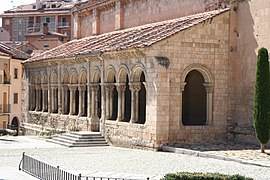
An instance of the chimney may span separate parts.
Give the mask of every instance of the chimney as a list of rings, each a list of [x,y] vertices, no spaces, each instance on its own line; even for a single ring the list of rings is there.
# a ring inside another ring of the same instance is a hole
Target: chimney
[[[48,23],[43,23],[43,34],[45,34],[45,35],[49,33]]]

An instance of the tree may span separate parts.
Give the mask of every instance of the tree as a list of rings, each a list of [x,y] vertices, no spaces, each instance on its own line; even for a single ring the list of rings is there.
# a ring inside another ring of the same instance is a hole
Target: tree
[[[265,150],[264,145],[268,142],[270,134],[269,132],[270,126],[270,85],[269,68],[268,53],[267,49],[263,48],[261,48],[258,52],[257,61],[256,82],[255,87],[254,108],[254,124],[256,132],[256,136],[260,142],[261,144],[261,152],[265,154]]]

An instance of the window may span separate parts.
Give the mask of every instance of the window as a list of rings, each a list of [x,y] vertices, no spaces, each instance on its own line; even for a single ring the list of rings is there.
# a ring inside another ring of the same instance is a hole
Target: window
[[[18,104],[18,93],[14,93],[14,104]]]
[[[10,25],[10,19],[5,19],[4,23],[5,21],[5,25]]]
[[[36,9],[36,5],[33,5],[33,9]]]
[[[50,17],[46,17],[46,23],[50,23]]]
[[[56,8],[56,4],[52,4],[51,8]]]
[[[18,68],[14,68],[14,79],[18,79]]]
[[[42,9],[46,8],[46,5],[42,5]]]

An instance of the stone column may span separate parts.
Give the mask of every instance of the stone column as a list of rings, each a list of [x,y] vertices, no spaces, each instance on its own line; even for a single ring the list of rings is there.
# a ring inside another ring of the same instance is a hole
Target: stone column
[[[85,109],[85,105],[84,100],[85,102],[85,96],[86,86],[82,86],[84,85],[78,87],[79,89],[79,109],[78,116],[81,117],[85,112],[84,113]]]
[[[66,85],[62,85],[62,89],[61,87],[62,91],[61,97],[62,101],[61,107],[62,111],[62,114],[66,114],[67,112],[67,92],[68,86]]]
[[[75,95],[77,87],[77,85],[69,85],[70,95],[70,110],[69,115],[74,115],[75,113],[75,105],[76,101],[75,97],[76,99]]]
[[[36,106],[35,111],[40,111],[40,92],[41,88],[40,85],[36,85],[35,87],[36,91],[36,100],[35,98],[36,102]]]
[[[55,113],[57,107],[56,106],[57,101],[56,100],[56,92],[57,86],[56,85],[52,85],[51,88],[51,106],[52,104],[51,109],[51,113]]]
[[[90,102],[92,102],[91,98],[92,100],[91,91],[91,87],[92,86],[88,85],[87,92],[88,99],[87,104],[87,117],[90,118],[91,118],[91,107],[92,103]]]
[[[47,94],[48,88],[47,83],[46,85],[42,85],[42,96],[43,94],[42,99],[43,99],[42,102],[43,103],[42,108],[42,112],[46,112],[47,110],[47,98],[48,100]]]
[[[112,109],[113,103],[112,99],[114,86],[114,83],[106,83],[105,86],[106,100],[105,104],[106,102],[106,117],[104,118],[109,119],[112,117]]]
[[[92,111],[91,115],[92,114],[91,118],[98,118],[98,98],[99,84],[97,83],[93,84],[91,84],[92,98],[92,103],[91,107]]]
[[[117,121],[120,122],[124,120],[124,116],[125,104],[125,93],[126,87],[125,83],[119,83],[115,86],[117,87],[118,95],[118,110]]]
[[[206,121],[206,125],[212,124],[213,122],[212,123],[213,119],[213,93],[214,85],[211,83],[204,83],[205,88],[207,93],[207,112]]]
[[[141,88],[141,82],[135,82],[133,83],[129,83],[130,88],[131,92],[131,118],[130,122],[132,123],[136,123],[138,120],[138,97],[139,99],[138,95],[139,91]]]

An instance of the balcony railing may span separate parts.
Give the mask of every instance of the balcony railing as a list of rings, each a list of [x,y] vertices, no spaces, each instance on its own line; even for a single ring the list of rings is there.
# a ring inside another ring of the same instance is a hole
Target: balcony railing
[[[43,30],[43,23],[37,23],[33,24],[28,24],[27,33],[42,32]],[[69,26],[69,22],[60,22],[56,23],[54,22],[50,22],[52,23],[48,23],[49,31],[56,31],[57,28],[64,28]]]

